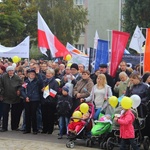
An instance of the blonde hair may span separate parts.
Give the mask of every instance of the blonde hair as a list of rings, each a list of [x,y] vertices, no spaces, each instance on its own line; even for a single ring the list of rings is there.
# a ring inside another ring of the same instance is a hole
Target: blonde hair
[[[102,86],[106,86],[104,85],[107,84],[106,76],[104,74],[100,74],[96,77],[99,78],[101,78],[103,82],[102,81]],[[97,84],[98,84],[98,83],[97,82]]]

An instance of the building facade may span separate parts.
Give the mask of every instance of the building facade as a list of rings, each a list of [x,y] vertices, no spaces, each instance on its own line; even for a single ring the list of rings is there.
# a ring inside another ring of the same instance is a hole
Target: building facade
[[[93,47],[94,43],[94,38],[96,30],[98,31],[99,38],[104,40],[108,40],[108,36],[111,36],[111,30],[121,30],[121,6],[122,0],[74,0],[74,4],[77,5],[82,5],[88,9],[88,18],[89,22],[87,26],[86,25],[86,30],[84,34],[81,34],[80,38],[78,42],[79,43],[74,43],[75,47],[81,50],[82,52],[85,48],[86,49],[89,47]]]

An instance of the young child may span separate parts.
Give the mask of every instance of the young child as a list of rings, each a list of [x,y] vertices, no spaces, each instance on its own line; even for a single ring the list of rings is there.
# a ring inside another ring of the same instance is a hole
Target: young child
[[[105,115],[101,117],[100,117],[99,121],[102,122],[108,122],[112,123],[111,119],[111,115],[107,114]]]
[[[136,141],[134,140],[135,136],[134,128],[133,123],[135,119],[135,117],[131,110],[129,109],[123,109],[121,113],[120,118],[117,114],[114,119],[120,126],[120,133],[121,143],[120,150],[125,150],[126,148],[126,144],[127,146],[129,142],[130,144],[131,145],[133,150],[139,150],[139,146],[138,148]]]
[[[80,120],[76,122],[72,120],[68,125],[68,133],[71,133],[75,135],[83,128],[85,124],[87,119],[89,118],[90,114],[88,111],[87,113],[83,114],[81,118],[78,119]]]
[[[71,96],[68,95],[69,89],[69,87],[65,86],[62,89],[62,94],[58,99],[57,108],[56,106],[59,117],[59,127],[60,133],[58,139],[62,139],[63,133],[65,132],[64,130],[65,128],[67,132],[67,128],[69,121],[70,113],[72,106],[72,100]]]

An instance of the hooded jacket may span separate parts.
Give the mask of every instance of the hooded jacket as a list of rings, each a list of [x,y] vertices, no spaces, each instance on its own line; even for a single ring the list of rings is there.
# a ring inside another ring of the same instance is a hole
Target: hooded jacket
[[[135,119],[135,117],[131,110],[127,110],[126,112],[121,115],[121,117],[117,120],[119,121],[117,121],[120,126],[120,137],[124,139],[135,138],[135,135],[133,123]]]

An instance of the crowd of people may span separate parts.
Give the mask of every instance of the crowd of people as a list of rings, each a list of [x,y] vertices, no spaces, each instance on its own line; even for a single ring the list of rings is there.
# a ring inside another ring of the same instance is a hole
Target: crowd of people
[[[123,95],[130,96],[136,94],[140,96],[141,100],[141,104],[149,103],[148,102],[150,99],[150,92],[149,88],[150,82],[150,72],[143,73],[137,66],[135,69],[128,67],[125,61],[121,61],[115,78],[112,78],[109,74],[109,66],[106,64],[100,64],[98,69],[92,74],[87,70],[83,64],[79,64],[73,63],[70,65],[64,62],[59,62],[47,61],[43,59],[37,60],[31,59],[29,63],[26,59],[16,64],[12,63],[7,59],[1,59],[0,64],[0,119],[2,128],[1,131],[2,132],[8,131],[8,125],[9,113],[11,110],[11,130],[17,130],[22,129],[24,134],[31,133],[36,134],[40,131],[44,134],[52,134],[54,129],[54,125],[58,122],[60,130],[59,139],[61,139],[64,133],[66,133],[69,120],[74,110],[83,102],[92,102],[95,106],[95,114],[94,119],[96,119],[102,108],[105,103],[112,95],[119,97]],[[139,117],[141,117],[144,115],[143,109],[143,105],[138,106]],[[146,128],[143,134],[147,134],[150,138],[150,131]],[[146,127],[150,124],[150,119],[149,116],[146,122]],[[22,127],[20,127],[20,122],[21,114],[23,117]]]

